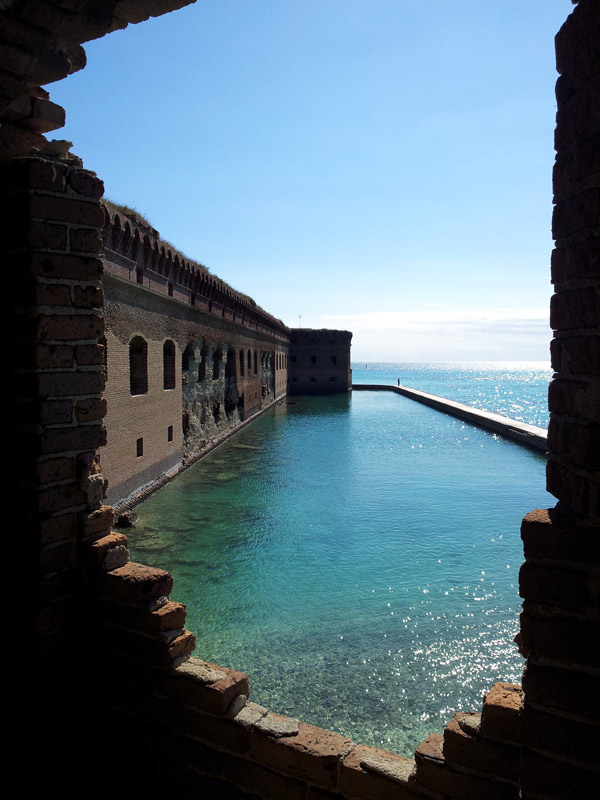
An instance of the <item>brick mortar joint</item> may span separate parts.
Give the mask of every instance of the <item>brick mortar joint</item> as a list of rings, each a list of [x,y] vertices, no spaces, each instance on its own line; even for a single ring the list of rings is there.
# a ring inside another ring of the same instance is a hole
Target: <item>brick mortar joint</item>
[[[589,718],[576,714],[571,713],[563,709],[544,705],[528,699],[527,704],[530,708],[558,718],[588,725],[594,728],[600,728],[600,721],[596,718]]]

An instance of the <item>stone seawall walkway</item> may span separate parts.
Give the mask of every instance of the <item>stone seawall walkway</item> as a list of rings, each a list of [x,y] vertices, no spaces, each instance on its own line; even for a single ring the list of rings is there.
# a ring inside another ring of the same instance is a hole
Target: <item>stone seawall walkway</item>
[[[481,428],[486,429],[531,448],[545,452],[547,448],[547,431],[539,427],[514,420],[499,414],[482,410],[434,395],[403,386],[399,386],[376,384],[353,384],[352,391],[391,391],[402,395],[440,411],[464,420]]]

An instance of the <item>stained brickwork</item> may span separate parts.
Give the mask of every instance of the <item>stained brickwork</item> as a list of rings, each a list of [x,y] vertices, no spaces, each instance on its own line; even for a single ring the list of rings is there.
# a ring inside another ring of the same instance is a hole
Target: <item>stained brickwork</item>
[[[352,372],[350,364],[350,346],[352,335],[349,331],[302,329],[292,329],[290,344],[288,390],[288,394],[322,394],[346,392],[350,391],[352,386]]]

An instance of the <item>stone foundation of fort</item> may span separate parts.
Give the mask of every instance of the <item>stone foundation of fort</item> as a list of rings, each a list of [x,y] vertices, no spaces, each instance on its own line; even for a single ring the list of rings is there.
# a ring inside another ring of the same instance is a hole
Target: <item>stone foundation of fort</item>
[[[13,769],[34,793],[55,786],[65,796],[93,794],[229,798],[296,798],[304,800],[422,798],[465,800],[567,800],[600,796],[600,616],[600,263],[598,246],[600,211],[600,14],[597,0],[579,0],[557,36],[557,111],[551,306],[553,380],[549,390],[548,487],[558,500],[557,508],[526,513],[521,529],[525,556],[519,580],[523,606],[518,641],[527,660],[521,687],[499,683],[488,691],[481,709],[458,712],[441,735],[430,735],[410,759],[369,747],[254,705],[244,674],[202,662],[202,646],[185,627],[185,613],[168,572],[129,562],[126,536],[113,531],[114,510],[105,501],[104,453],[110,466],[108,437],[116,424],[112,416],[121,402],[128,439],[110,465],[116,494],[125,496],[202,449],[204,443],[284,394],[292,377],[292,332],[241,297],[179,260],[177,273],[166,272],[157,235],[116,217],[102,204],[103,182],[65,149],[47,145],[44,134],[63,126],[64,113],[42,88],[85,65],[84,42],[186,4],[184,0],[7,0],[0,9],[0,74],[3,248],[13,338],[5,416],[19,441],[5,481],[5,492],[17,514],[17,628],[21,634],[16,667],[19,713],[10,733],[15,749]],[[348,365],[336,362],[346,344],[320,333],[308,344],[301,333],[297,355],[297,381],[325,385],[333,375],[348,377]],[[119,458],[141,465],[135,482],[127,462],[119,473]],[[158,408],[163,423],[152,426]]]

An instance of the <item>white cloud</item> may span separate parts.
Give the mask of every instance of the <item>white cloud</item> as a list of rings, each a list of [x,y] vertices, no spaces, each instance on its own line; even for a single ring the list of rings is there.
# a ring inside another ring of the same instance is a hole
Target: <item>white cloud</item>
[[[547,309],[533,308],[513,309],[457,310],[379,311],[350,315],[331,315],[323,318],[322,327],[349,329],[353,332],[352,357],[356,360],[405,361],[483,360],[548,360],[551,335]]]

